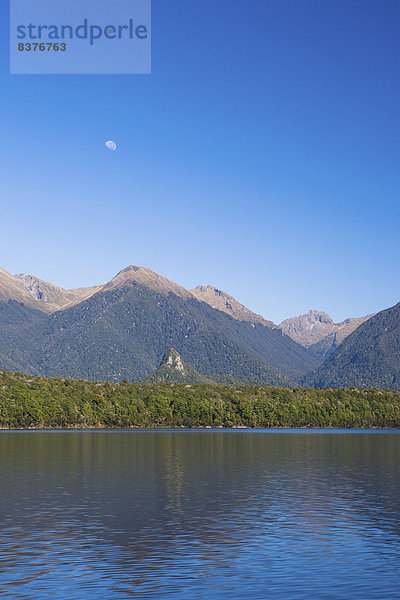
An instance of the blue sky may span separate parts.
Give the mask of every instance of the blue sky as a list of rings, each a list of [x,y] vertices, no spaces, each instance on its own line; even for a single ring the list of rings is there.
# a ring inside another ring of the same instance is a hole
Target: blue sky
[[[0,149],[1,214],[0,265],[12,272],[29,272],[68,288],[104,282],[129,263],[147,266],[188,288],[209,282],[227,291],[254,310],[277,322],[312,308],[328,311],[335,320],[377,311],[399,302],[400,130],[400,3],[396,0],[171,0],[152,0],[152,75],[133,76],[28,76],[8,74],[8,7],[2,2],[1,24],[0,83],[1,144]],[[110,138],[118,143],[118,152],[108,152],[103,144]]]

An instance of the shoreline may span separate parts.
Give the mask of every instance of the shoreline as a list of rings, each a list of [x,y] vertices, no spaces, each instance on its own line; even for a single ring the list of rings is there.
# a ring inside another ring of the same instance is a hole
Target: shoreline
[[[238,432],[242,431],[247,432],[271,432],[269,431],[290,432],[300,431],[303,432],[322,432],[320,431],[334,432],[338,431],[343,432],[384,432],[388,431],[400,433],[400,427],[340,427],[319,426],[311,427],[249,427],[245,426],[223,427],[218,427],[204,426],[194,427],[176,426],[178,427],[168,426],[163,427],[159,426],[150,427],[152,426],[141,427],[137,426],[121,427],[78,426],[62,427],[19,427],[9,428],[0,426],[0,433],[17,431],[22,432],[124,432],[164,432],[162,431],[185,432],[200,431],[207,432],[218,432],[233,431]]]

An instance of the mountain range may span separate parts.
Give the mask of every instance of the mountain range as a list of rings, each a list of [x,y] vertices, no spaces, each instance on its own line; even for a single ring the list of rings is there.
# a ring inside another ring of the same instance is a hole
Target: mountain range
[[[234,314],[214,308],[191,292],[145,267],[129,266],[118,273],[112,280],[101,286],[76,290],[65,290],[29,275],[14,276],[2,269],[0,283],[0,368],[47,376],[65,376],[94,380],[116,381],[125,378],[133,382],[147,376],[157,369],[167,349],[173,347],[191,367],[206,377],[219,376],[227,382],[239,380],[281,385],[289,385],[299,381],[305,374],[320,365],[320,359],[287,336],[270,322],[254,318],[249,310],[245,319],[238,318],[239,310]]]
[[[377,314],[336,323],[324,312],[313,310],[277,325],[250,310],[227,293],[211,285],[204,285],[188,290],[145,267],[131,265],[121,271],[110,281],[102,285],[68,290],[28,274],[13,275],[0,267],[0,368],[44,376],[63,376],[92,380],[118,381],[123,380],[173,381],[178,378],[179,382],[260,383],[267,385],[295,386],[300,384],[319,387],[370,386],[400,389],[400,304]]]

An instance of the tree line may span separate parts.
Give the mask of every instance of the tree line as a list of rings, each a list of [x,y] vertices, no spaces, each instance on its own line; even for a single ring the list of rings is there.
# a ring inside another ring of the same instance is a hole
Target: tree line
[[[25,428],[37,428],[192,427],[248,427],[255,428],[278,427],[347,428],[400,428],[400,392],[388,390],[350,388],[340,389],[328,389],[269,387],[257,385],[176,385],[168,383],[105,383],[59,378],[34,377],[18,373],[0,372],[0,427],[4,429]]]

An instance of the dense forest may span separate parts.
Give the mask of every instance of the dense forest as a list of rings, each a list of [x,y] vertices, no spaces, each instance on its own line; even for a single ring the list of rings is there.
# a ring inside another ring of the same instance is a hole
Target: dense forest
[[[59,428],[168,427],[305,427],[400,428],[400,392],[374,389],[314,389],[252,386],[194,385],[177,385],[169,383],[152,383],[134,384],[123,381],[119,383],[100,383],[62,378],[50,379],[0,371],[0,427],[4,429],[21,428]]]

